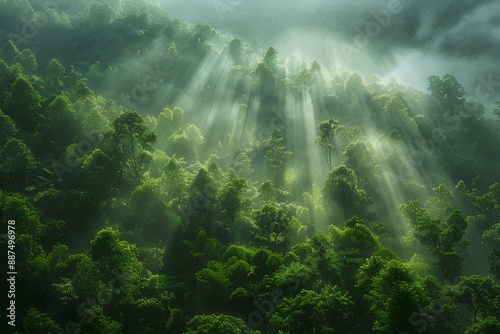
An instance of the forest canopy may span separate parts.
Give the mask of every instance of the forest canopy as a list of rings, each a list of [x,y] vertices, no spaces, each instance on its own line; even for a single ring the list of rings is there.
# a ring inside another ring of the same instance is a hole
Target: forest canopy
[[[183,22],[152,1],[61,1],[0,0],[0,214],[3,224],[1,250],[12,256],[1,260],[4,273],[16,271],[15,295],[2,308],[2,333],[237,333],[500,333],[500,94],[494,109],[468,97],[466,90],[453,73],[429,76],[426,92],[340,67],[326,68],[316,61],[305,63],[281,53],[279,47],[266,48],[203,24]],[[12,291],[12,284],[3,279],[2,291]],[[15,299],[15,317],[8,308]]]

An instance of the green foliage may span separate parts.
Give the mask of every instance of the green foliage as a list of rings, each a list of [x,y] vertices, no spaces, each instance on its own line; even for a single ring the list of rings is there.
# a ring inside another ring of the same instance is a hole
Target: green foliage
[[[23,333],[29,334],[50,333],[57,333],[61,331],[61,328],[45,313],[41,312],[35,308],[31,308],[26,314],[23,319]]]
[[[15,81],[11,86],[10,91],[5,98],[3,107],[5,113],[11,117],[16,123],[20,127],[25,130],[30,132],[34,131],[38,120],[41,107],[42,98],[27,78],[21,75],[16,78]]]
[[[460,277],[458,284],[453,289],[453,294],[457,299],[457,301],[465,307],[470,313],[472,323],[476,323],[480,319],[484,319],[490,316],[499,318],[500,312],[500,285],[497,283],[490,277],[475,275]]]
[[[238,213],[242,208],[243,204],[242,192],[247,186],[245,179],[237,178],[232,180],[221,189],[218,193],[216,197],[216,207],[217,217],[225,226],[229,225],[233,227],[229,230],[234,230],[234,226],[236,217]]]
[[[500,120],[500,101],[496,101],[495,103],[497,107],[497,108],[494,109],[493,113],[497,118],[497,120]]]
[[[446,102],[448,107],[451,107],[464,101],[463,97],[466,93],[463,87],[456,79],[453,75],[446,74],[442,79],[438,76],[431,76],[428,78],[429,84],[428,90],[430,91],[433,96]]]
[[[195,274],[195,276],[197,287],[197,293],[203,306],[208,309],[211,308],[217,308],[226,304],[229,300],[229,296],[232,290],[232,285],[229,278],[226,275],[220,263],[212,263],[211,268],[205,268]]]
[[[466,100],[464,87],[451,75],[429,77],[429,95],[391,81],[387,83],[339,68],[324,69],[315,60],[308,65],[290,57],[281,60],[274,46],[265,50],[202,24],[188,25],[149,1],[94,1],[87,5],[58,1],[39,12],[41,2],[0,0],[0,31],[8,32],[0,56],[0,217],[5,223],[15,219],[15,249],[10,238],[0,238],[1,248],[15,251],[19,285],[16,294],[18,333],[60,333],[73,324],[80,333],[246,333],[248,320],[262,315],[262,325],[254,333],[499,333],[499,288],[495,279],[474,274],[487,272],[482,266],[489,253],[493,277],[500,278],[498,243],[500,239],[499,186],[500,151],[498,145],[499,123],[484,117],[484,104]],[[325,167],[312,147],[314,138],[327,163]],[[472,274],[454,285],[440,283],[454,281],[463,271]],[[454,190],[447,185],[474,178],[471,185],[460,182]],[[492,112],[500,119],[500,101]]]
[[[343,293],[338,286],[331,286],[327,285],[318,293],[308,290],[303,290],[295,297],[286,299],[277,307],[277,311],[272,317],[270,321],[274,332],[281,330],[289,332],[312,333],[325,333],[346,332],[350,331],[352,327],[353,309],[353,303],[348,293]]]
[[[210,314],[212,315],[198,315],[192,318],[188,323],[188,329],[187,334],[204,334],[219,333],[238,334],[242,334],[247,333],[245,324],[242,320],[229,315],[219,314],[221,315]]]
[[[332,170],[327,176],[323,189],[323,193],[326,198],[339,205],[342,209],[345,220],[355,214],[362,214],[364,208],[369,201],[365,191],[359,188],[356,176],[353,170],[343,165],[340,165]]]
[[[291,151],[286,150],[284,142],[284,135],[278,128],[274,128],[268,138],[264,140],[263,144],[265,149],[265,158],[271,168],[273,169],[278,183],[281,183],[281,172],[283,167],[289,160],[293,154]]]
[[[332,157],[333,141],[335,133],[339,125],[337,121],[332,118],[327,120],[320,122],[316,127],[319,134],[316,138],[315,141],[320,147],[329,169],[333,168],[332,167]]]
[[[90,19],[93,24],[97,28],[108,23],[110,21],[115,18],[115,13],[111,6],[107,3],[94,3],[90,8]]]
[[[14,138],[10,138],[4,146],[0,148],[0,156],[4,157],[0,163],[0,183],[5,189],[21,191],[31,183],[31,178],[37,167],[37,163],[31,152],[25,144],[21,140]]]
[[[394,328],[411,333],[418,333],[418,327],[413,327],[408,320],[411,314],[428,304],[428,300],[423,287],[415,273],[397,260],[392,260],[387,263],[373,279],[372,285],[368,295],[371,305],[371,310],[375,315],[377,319],[373,325],[374,332],[379,333],[392,333]]]
[[[464,334],[495,334],[499,332],[500,330],[500,321],[499,321],[493,317],[488,317],[468,327]]]
[[[401,215],[409,219],[412,224],[415,237],[423,244],[427,245],[438,257],[438,268],[441,274],[447,279],[452,279],[456,277],[460,274],[463,263],[463,254],[468,246],[468,242],[462,240],[468,225],[466,220],[458,210],[453,211],[444,221],[432,218],[428,211],[423,207],[419,200],[414,200],[400,205],[398,209]],[[442,210],[452,210],[450,199],[453,200],[453,194],[444,187],[437,187],[435,191],[439,189],[443,190],[445,195],[440,198],[436,197],[430,197],[427,203],[443,202],[448,204],[448,206],[443,206]],[[435,208],[440,206],[434,206]]]
[[[73,106],[68,97],[64,95],[58,95],[50,104],[47,108],[46,115],[47,120],[50,131],[45,131],[42,135],[47,142],[54,142],[61,146],[66,146],[72,143],[79,132],[80,126],[77,121]]]
[[[476,210],[476,218],[484,232],[485,231],[492,227],[496,223],[500,222],[500,183],[496,182],[488,187],[488,189],[484,191],[474,188],[467,194],[471,200],[472,204]]]
[[[107,282],[117,275],[129,275],[132,282],[136,279],[135,275],[139,275],[142,270],[142,265],[138,260],[138,251],[136,246],[125,241],[119,240],[119,232],[111,228],[106,228],[99,231],[90,243],[90,256],[100,272],[100,276],[103,281]],[[127,287],[132,289],[132,286]]]
[[[104,314],[102,308],[98,306],[94,306],[90,308],[85,310],[85,315],[80,322],[79,328],[84,332],[100,334],[118,334],[122,332],[122,324],[112,319]]]
[[[50,85],[54,87],[61,87],[63,84],[62,79],[63,81],[63,78],[66,74],[66,68],[62,65],[58,59],[53,58],[48,64],[46,70],[47,79]]]
[[[373,188],[372,181],[374,176],[377,172],[377,168],[375,160],[375,154],[373,149],[370,145],[363,142],[357,142],[354,144],[350,144],[343,153],[345,166],[353,170],[357,178],[358,185],[363,188]]]
[[[432,196],[428,198],[425,204],[429,211],[432,216],[440,219],[444,219],[453,211],[454,207],[455,197],[453,191],[448,188],[445,184],[440,184],[440,185],[432,189],[436,196]]]
[[[290,221],[283,208],[274,205],[266,204],[261,209],[256,211],[254,215],[255,222],[259,229],[258,237],[268,241],[269,245],[276,244],[282,244],[286,243],[286,234]]]
[[[152,160],[149,153],[153,151],[152,146],[156,139],[156,135],[148,130],[145,125],[144,120],[136,111],[129,110],[118,117],[112,124],[114,129],[110,135],[118,146],[119,152],[122,158],[123,167],[125,170],[135,182],[140,182],[145,168]]]

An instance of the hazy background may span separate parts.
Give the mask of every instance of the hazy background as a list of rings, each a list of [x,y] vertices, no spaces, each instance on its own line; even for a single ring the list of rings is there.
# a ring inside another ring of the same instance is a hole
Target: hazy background
[[[173,14],[183,20],[194,23],[202,22],[249,42],[256,40],[263,49],[272,46],[277,48],[282,58],[293,57],[306,62],[316,59],[326,68],[338,66],[360,71],[367,77],[374,74],[386,81],[392,77],[403,83],[424,91],[427,87],[427,76],[453,74],[466,87],[468,98],[483,102],[491,115],[492,102],[500,99],[500,0],[447,0],[437,1],[385,0],[381,1],[363,0],[356,1],[344,0],[186,0],[157,0],[160,4]],[[389,9],[398,13],[387,16]]]

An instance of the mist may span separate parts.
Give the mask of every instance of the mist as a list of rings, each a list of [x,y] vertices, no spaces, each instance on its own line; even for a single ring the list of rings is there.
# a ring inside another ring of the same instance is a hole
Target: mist
[[[412,86],[425,92],[428,85],[427,78],[431,75],[451,74],[457,77],[467,90],[469,98],[486,104],[487,114],[491,115],[493,104],[500,94],[500,65],[497,58],[500,53],[500,3],[493,0],[463,1],[425,1],[391,0],[377,2],[365,0],[358,1],[296,0],[267,1],[263,0],[247,1],[159,0],[160,4],[173,14],[190,22],[202,22],[250,42],[256,40],[263,49],[274,45],[284,58],[290,57],[307,63],[316,59],[324,68],[341,67],[363,73],[366,77],[377,75],[386,82],[393,77],[403,84]]]
[[[7,253],[8,280],[1,284],[10,301],[2,310],[2,333],[60,333],[153,334],[346,333],[500,333],[500,62],[500,5],[499,1],[321,0],[104,0],[78,1],[0,0],[0,217],[6,229],[0,245]]]

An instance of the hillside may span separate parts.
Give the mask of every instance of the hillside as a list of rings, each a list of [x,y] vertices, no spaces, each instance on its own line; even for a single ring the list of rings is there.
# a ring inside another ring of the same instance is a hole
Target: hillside
[[[32,0],[0,1],[0,215],[4,224],[0,246],[7,255],[0,266],[11,280],[3,280],[2,291],[9,292],[2,309],[2,333],[354,333],[499,333],[500,323],[500,100],[493,109],[471,98],[453,73],[429,76],[426,92],[339,66],[326,67],[317,61],[306,62],[276,47],[261,48],[258,43],[206,25],[183,22],[152,1],[103,1],[86,4],[57,0],[47,6]]]

